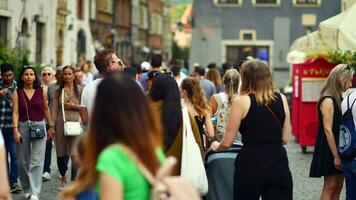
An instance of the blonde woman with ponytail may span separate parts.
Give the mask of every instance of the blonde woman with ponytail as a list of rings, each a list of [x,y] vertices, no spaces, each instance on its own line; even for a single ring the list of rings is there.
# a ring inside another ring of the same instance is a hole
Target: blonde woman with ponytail
[[[272,79],[270,69],[265,62],[257,59],[251,59],[242,64],[240,72],[241,76],[242,84],[240,92],[240,96],[233,100],[230,114],[227,122],[225,134],[220,143],[216,141],[212,143],[211,148],[215,151],[223,151],[229,148],[236,137],[237,129],[241,134],[243,146],[241,151],[235,161],[234,192],[234,198],[239,200],[264,199],[292,200],[293,190],[293,183],[286,151],[282,144],[288,143],[288,136],[290,132],[290,119],[288,106],[286,98],[283,94],[276,92]]]
[[[339,126],[342,115],[341,110],[341,97],[342,93],[351,87],[354,70],[346,64],[339,64],[331,71],[322,90],[317,106],[319,124],[315,147],[314,150],[313,158],[310,169],[310,177],[324,177],[324,184],[320,199],[339,199],[340,193],[343,187],[344,176],[341,170],[341,163],[337,148],[339,136]]]
[[[215,140],[216,140],[220,141],[225,132],[227,117],[228,116],[230,112],[233,99],[237,97],[239,88],[240,78],[239,72],[235,69],[231,69],[227,71],[226,72],[223,78],[223,83],[225,87],[225,91],[214,95],[210,97],[208,104],[212,110],[213,115],[217,120],[216,127]]]

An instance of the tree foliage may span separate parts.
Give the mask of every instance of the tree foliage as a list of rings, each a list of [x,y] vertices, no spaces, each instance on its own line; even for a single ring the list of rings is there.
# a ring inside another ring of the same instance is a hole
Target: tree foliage
[[[19,74],[19,73],[24,66],[32,65],[35,69],[37,73],[40,73],[43,67],[39,65],[35,65],[29,62],[30,49],[22,50],[21,49],[14,47],[16,48],[7,48],[6,44],[2,41],[0,41],[0,64],[5,63],[3,62],[11,63],[15,68],[15,79],[17,79]]]

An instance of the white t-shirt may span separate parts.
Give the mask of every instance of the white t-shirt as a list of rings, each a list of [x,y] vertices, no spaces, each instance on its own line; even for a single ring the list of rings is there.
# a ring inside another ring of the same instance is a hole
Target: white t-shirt
[[[350,108],[353,102],[356,98],[356,91],[350,91],[352,90],[345,92],[345,96],[341,104],[341,110],[343,115],[346,112],[347,108],[347,98],[348,94],[350,94],[349,101],[349,106]],[[355,126],[356,124],[356,101],[354,105],[352,108],[352,113],[354,121]]]
[[[83,107],[87,108],[88,113],[88,117],[90,120],[90,117],[93,111],[94,103],[97,90],[97,88],[100,83],[103,79],[101,78],[97,78],[99,79],[94,80],[84,87],[81,98],[81,107]]]
[[[0,148],[3,148],[4,147],[4,143],[3,136],[0,130]]]

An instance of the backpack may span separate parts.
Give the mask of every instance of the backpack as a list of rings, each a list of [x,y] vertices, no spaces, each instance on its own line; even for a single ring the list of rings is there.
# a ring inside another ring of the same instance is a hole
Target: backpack
[[[353,115],[352,114],[352,108],[356,100],[356,99],[353,101],[351,107],[349,105],[349,101],[350,93],[347,97],[347,109],[345,113],[342,116],[340,123],[339,135],[339,139],[338,150],[340,157],[345,158],[354,158],[356,155],[356,133]]]
[[[119,143],[120,148],[136,163],[138,168],[150,184],[151,186],[151,191],[150,200],[200,200],[199,193],[190,181],[182,177],[178,176],[171,176],[170,174],[174,166],[177,162],[177,159],[171,156],[167,158],[166,162],[159,168],[155,176],[151,174],[151,173],[137,158],[134,152],[127,147]]]
[[[228,103],[228,101],[223,101],[222,97],[222,93],[212,95],[217,103],[219,110],[219,111],[216,115],[217,122],[216,123],[216,130],[214,140],[219,141],[222,139],[225,133],[226,126],[227,122],[231,109],[231,104]]]

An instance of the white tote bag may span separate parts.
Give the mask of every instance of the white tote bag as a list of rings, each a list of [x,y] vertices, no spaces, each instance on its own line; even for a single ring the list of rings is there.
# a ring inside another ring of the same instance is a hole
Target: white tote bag
[[[192,130],[189,116],[187,108],[182,108],[183,120],[183,141],[181,167],[181,176],[186,178],[192,182],[202,196],[208,193],[208,182],[204,165],[200,151],[200,149],[196,141]]]

